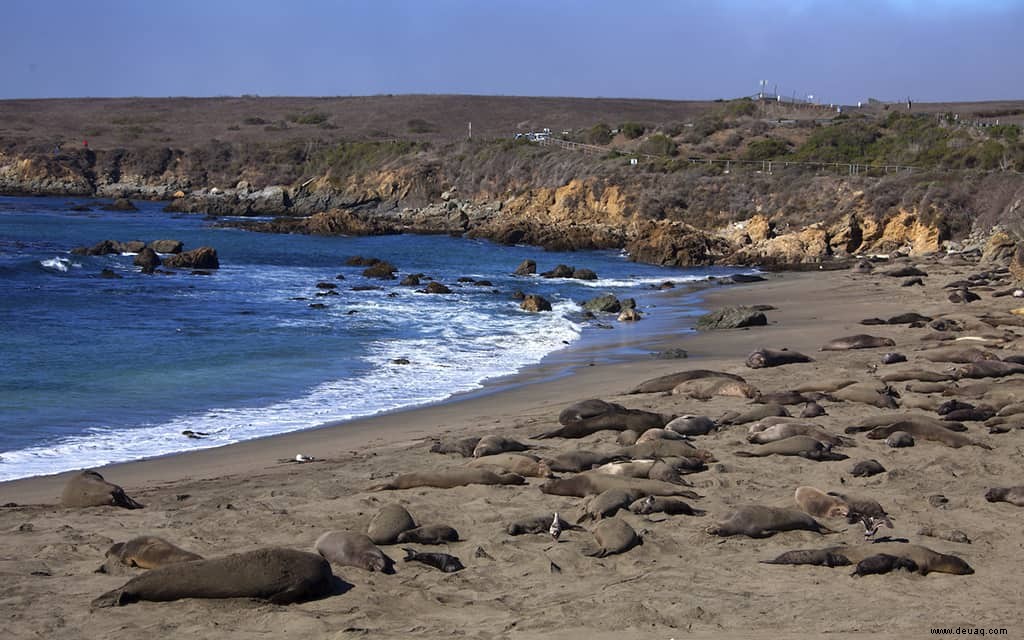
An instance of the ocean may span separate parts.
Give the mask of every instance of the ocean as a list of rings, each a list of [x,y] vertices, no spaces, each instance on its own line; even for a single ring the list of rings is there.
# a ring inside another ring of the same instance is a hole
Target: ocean
[[[444,400],[456,394],[480,390],[557,357],[569,368],[583,345],[609,359],[636,349],[641,333],[680,327],[699,311],[697,297],[657,291],[666,280],[680,285],[738,271],[721,268],[682,269],[632,263],[618,251],[562,253],[445,236],[324,237],[256,233],[222,226],[204,215],[164,213],[160,203],[138,202],[139,212],[100,211],[101,202],[79,199],[1,197],[0,212],[0,480],[48,474],[232,443]],[[107,240],[177,239],[188,249],[212,245],[222,265],[208,275],[141,273],[130,254],[79,257],[69,250]],[[646,318],[636,324],[618,323],[613,316],[587,319],[578,303],[604,293],[636,298]],[[540,272],[564,264],[596,271],[598,281],[512,276],[523,259],[534,259]],[[358,255],[386,260],[398,267],[397,280],[363,278],[363,267],[345,266],[347,258]],[[424,294],[398,280],[411,273],[422,273],[453,289],[451,294]],[[552,302],[552,312],[527,313],[511,295],[516,291],[540,294]],[[112,270],[119,278],[100,278],[102,269]],[[71,211],[73,204],[88,204],[90,211]],[[182,435],[186,430],[205,435],[197,439]]]

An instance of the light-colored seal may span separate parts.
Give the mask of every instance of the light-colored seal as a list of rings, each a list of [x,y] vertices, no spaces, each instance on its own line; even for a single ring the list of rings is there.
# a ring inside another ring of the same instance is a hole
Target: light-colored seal
[[[369,571],[390,572],[393,563],[373,542],[369,537],[361,533],[341,531],[330,531],[321,535],[316,541],[314,547],[316,551],[333,565],[357,567]]]
[[[605,474],[636,478],[648,478],[650,470],[657,461],[654,459],[641,460],[626,462],[611,462],[593,469],[592,472]]]
[[[701,497],[694,492],[679,485],[655,480],[635,478],[628,478],[590,472],[584,472],[571,477],[551,480],[541,485],[540,490],[545,494],[582,497],[599,494],[610,489],[616,488],[629,490],[636,489],[647,495],[680,496],[695,499]]]
[[[164,539],[153,536],[140,536],[124,542],[115,543],[107,550],[105,563],[96,571],[104,573],[118,573],[117,567],[129,567],[147,569],[154,569],[171,564],[196,560],[201,560],[202,556],[182,549]]]
[[[401,533],[417,526],[410,513],[403,506],[396,504],[390,504],[383,507],[371,520],[368,526],[367,535],[374,544],[394,544]]]
[[[478,435],[458,438],[447,438],[439,440],[432,445],[430,451],[434,453],[454,453],[466,457],[471,457],[475,448],[481,439]]]
[[[618,455],[630,459],[639,459],[673,457],[679,457],[694,458],[706,461],[711,461],[715,459],[712,453],[704,449],[697,448],[686,441],[663,439],[636,444],[630,447],[624,447],[618,451]]]
[[[629,506],[630,511],[637,514],[646,515],[653,513],[665,513],[669,515],[678,515],[701,516],[705,515],[705,511],[694,508],[684,501],[672,498],[653,496],[648,496],[637,500]]]
[[[697,436],[698,435],[706,435],[716,429],[715,421],[706,416],[692,415],[688,414],[676,418],[669,422],[665,427],[666,430],[670,430],[681,435]]]
[[[628,392],[628,394],[655,393],[670,391],[681,383],[691,380],[713,377],[718,378],[730,378],[742,382],[746,381],[740,376],[723,372],[704,370],[690,370],[662,376],[645,381]]]
[[[738,508],[723,521],[706,528],[707,533],[724,537],[738,535],[743,535],[753,538],[765,538],[780,532],[804,530],[822,534],[837,533],[818,522],[806,513],[797,510],[759,505],[746,505]]]
[[[525,451],[529,449],[529,446],[520,442],[497,435],[489,435],[481,438],[473,451],[472,456],[478,458],[503,453]]]
[[[847,386],[830,394],[833,398],[848,402],[856,402],[886,409],[894,409],[898,407],[893,395],[893,391],[884,384],[862,382]]]
[[[759,446],[755,451],[737,451],[733,454],[739,457],[764,457],[772,455],[793,456],[798,456],[817,461],[830,461],[847,459],[847,455],[831,452],[831,446],[821,442],[810,436],[796,435]]]
[[[600,558],[627,551],[638,545],[642,544],[642,540],[635,530],[623,520],[616,518],[612,518],[601,521],[592,532],[600,549],[587,555]]]
[[[832,518],[841,517],[846,517],[850,511],[849,505],[839,497],[828,494],[816,488],[808,486],[801,486],[796,489],[794,496],[795,502],[800,509],[811,516]]]
[[[984,449],[991,450],[991,446],[940,426],[904,421],[887,426],[874,428],[866,434],[868,439],[883,439],[898,431],[903,431],[917,438],[937,442],[953,448],[959,448],[963,446],[977,446]]]
[[[633,442],[629,443],[619,440],[619,443],[625,446],[630,446],[634,444],[641,444],[647,441],[668,439],[669,440],[685,440],[687,436],[670,429],[669,424],[664,428],[652,428],[645,431],[636,438]],[[630,432],[622,432],[625,433],[632,433]]]
[[[398,490],[423,487],[430,487],[446,489],[474,484],[487,485],[519,485],[525,483],[525,479],[517,474],[507,473],[497,474],[486,469],[470,468],[443,471],[431,472],[418,472],[398,475],[388,482],[370,487],[367,491]]]
[[[991,488],[986,492],[985,497],[988,502],[1006,502],[1019,507],[1024,507],[1024,486],[1015,486],[1011,487],[997,487]]]
[[[831,340],[821,347],[820,351],[833,351],[888,347],[895,346],[895,341],[890,338],[885,337],[873,336],[866,334],[857,334],[855,335],[842,337]]]
[[[515,453],[505,453],[501,454],[489,455],[482,458],[474,459],[468,465],[472,467],[495,469],[520,475],[526,477],[551,477],[552,471],[546,463],[539,460],[534,456]]]
[[[983,360],[999,360],[998,356],[994,353],[990,351],[976,347],[957,345],[959,346],[946,347],[927,350],[919,353],[918,355],[928,361],[934,362],[966,364]]]
[[[748,383],[729,378],[706,378],[683,382],[672,389],[671,394],[685,396],[693,399],[706,400],[717,396],[724,397],[753,398],[757,396],[758,390]]]
[[[581,506],[581,513],[577,520],[578,524],[589,519],[598,520],[612,516],[619,510],[626,507],[634,502],[642,496],[643,492],[637,489],[613,488],[591,497],[585,498]]]
[[[752,433],[748,437],[748,442],[755,444],[764,444],[777,441],[796,436],[803,436],[810,437],[822,443],[832,446],[839,446],[853,444],[849,439],[828,432],[818,424],[809,422],[790,422],[788,423],[780,423]]]
[[[185,598],[220,598],[245,597],[265,599],[275,604],[287,604],[324,596],[331,591],[333,576],[329,562],[317,554],[282,548],[266,548],[222,557],[174,564],[152,570],[129,581],[121,587],[101,595],[92,602],[92,608],[119,606],[139,601],[170,601]]]
[[[136,509],[144,507],[125,494],[124,490],[119,486],[108,482],[97,472],[90,470],[86,470],[72,476],[66,484],[62,492],[61,501],[62,506],[73,507],[115,506],[130,509]]]

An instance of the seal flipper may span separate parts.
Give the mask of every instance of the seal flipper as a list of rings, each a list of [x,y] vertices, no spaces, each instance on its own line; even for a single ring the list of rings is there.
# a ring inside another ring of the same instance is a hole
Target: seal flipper
[[[137,598],[128,593],[123,587],[105,593],[90,602],[90,609],[94,609],[121,606],[137,601]]]
[[[112,500],[111,505],[129,509],[140,509],[145,507],[141,504],[129,497],[122,489],[119,488],[111,493]]]

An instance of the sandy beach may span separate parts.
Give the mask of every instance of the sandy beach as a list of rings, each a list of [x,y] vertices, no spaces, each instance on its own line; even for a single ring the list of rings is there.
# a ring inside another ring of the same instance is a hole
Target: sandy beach
[[[1021,352],[1020,331],[1007,311],[1020,306],[1019,298],[991,295],[1010,286],[1005,272],[970,285],[981,299],[965,305],[949,302],[946,284],[994,268],[971,259],[936,256],[875,263],[872,274],[852,270],[769,274],[765,282],[707,290],[702,306],[769,305],[767,327],[658,335],[656,348],[685,348],[690,358],[670,360],[641,357],[629,362],[579,367],[572,375],[553,377],[541,367],[532,383],[413,410],[219,448],[102,468],[100,472],[146,508],[62,508],[60,493],[70,474],[0,483],[0,605],[8,638],[266,637],[350,638],[588,638],[777,637],[928,636],[932,627],[1006,629],[1011,637],[1023,629],[1017,606],[1024,594],[1020,507],[985,501],[989,487],[1022,485],[1021,454],[1024,438],[1014,422],[1006,433],[991,433],[981,421],[966,422],[966,436],[985,446],[953,447],[919,437],[914,447],[894,448],[858,432],[836,449],[849,459],[821,462],[797,456],[739,457],[761,445],[747,443],[748,424],[725,425],[690,442],[714,455],[706,470],[682,476],[702,498],[687,501],[706,516],[616,513],[639,534],[643,544],[620,554],[595,558],[594,521],[564,532],[556,543],[547,533],[511,536],[505,527],[519,518],[556,512],[575,523],[582,499],[542,493],[543,478],[528,477],[525,484],[369,491],[401,473],[463,468],[472,459],[429,452],[438,437],[500,435],[531,445],[529,453],[547,459],[571,450],[617,451],[619,431],[603,430],[579,439],[532,437],[558,427],[559,412],[577,401],[595,398],[661,414],[720,417],[755,407],[748,398],[716,396],[706,400],[665,393],[627,394],[643,380],[687,370],[707,369],[740,375],[763,395],[835,379],[876,382],[887,372],[920,369],[942,372],[960,364],[930,361],[924,356],[940,346],[972,346],[1004,358]],[[345,592],[285,607],[253,599],[184,599],[90,611],[90,601],[143,571],[126,568],[123,575],[95,573],[110,545],[141,535],[156,535],[207,558],[274,545],[310,551],[319,535],[329,530],[363,531],[382,506],[398,503],[420,524],[447,524],[459,531],[460,541],[439,546],[383,545],[384,552],[396,562],[394,575],[335,565],[332,572],[350,586]],[[886,508],[895,527],[878,532],[964,559],[974,575],[895,573],[851,578],[852,567],[762,565],[785,551],[862,544],[863,528],[842,518],[817,518],[837,534],[791,531],[764,538],[712,536],[705,529],[743,504],[796,508],[793,491],[801,485],[873,498]],[[893,382],[898,410],[827,397],[819,401],[828,414],[810,419],[832,435],[872,417],[907,412],[938,418],[937,406],[953,397],[977,405],[1010,405],[1018,375],[957,381],[929,393],[910,392],[906,381]],[[863,326],[860,320],[910,312],[962,322],[960,331],[938,331],[928,324]],[[814,361],[753,370],[744,364],[748,354],[761,347],[802,352]],[[402,546],[456,555],[467,568],[452,574],[403,560]],[[840,351],[818,351],[827,341],[856,333],[891,338],[896,346]],[[912,264],[927,272],[923,286],[901,286],[905,278],[882,275],[887,270]],[[870,478],[851,475],[854,463],[874,458],[887,470]],[[959,542],[920,533],[925,527],[940,535],[958,529],[970,542]],[[882,365],[886,352],[903,353],[908,363]],[[317,458],[307,464],[285,463],[299,452]],[[985,315],[1006,319],[996,327],[978,320]]]

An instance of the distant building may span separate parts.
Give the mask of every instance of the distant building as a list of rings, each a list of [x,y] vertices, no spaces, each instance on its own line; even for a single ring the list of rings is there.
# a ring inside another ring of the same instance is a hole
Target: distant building
[[[532,142],[538,142],[550,139],[552,135],[550,128],[545,128],[540,131],[534,132],[533,131],[525,133],[517,133],[514,135],[514,139],[519,139],[524,138]]]

